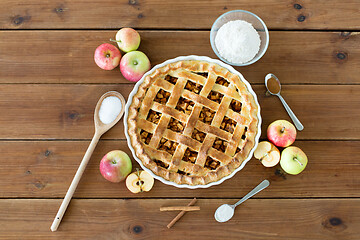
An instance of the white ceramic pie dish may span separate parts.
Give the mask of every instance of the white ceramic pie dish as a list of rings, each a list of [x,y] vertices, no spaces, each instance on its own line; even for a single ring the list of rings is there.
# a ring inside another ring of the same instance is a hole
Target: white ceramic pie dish
[[[190,56],[182,56],[172,59],[170,59],[162,63],[155,66],[149,71],[138,81],[129,95],[125,108],[124,123],[124,128],[125,134],[127,141],[129,147],[135,160],[138,162],[141,167],[155,178],[165,184],[174,186],[180,188],[190,188],[188,189],[206,188],[220,184],[224,181],[232,177],[245,166],[248,161],[252,158],[254,150],[256,149],[261,133],[261,125],[262,121],[260,113],[260,106],[258,102],[257,97],[255,93],[252,89],[250,83],[237,71],[231,66],[220,61],[221,60],[214,59],[204,56],[188,55]],[[134,95],[136,94],[140,85],[144,80],[146,76],[152,74],[156,69],[164,66],[171,63],[184,60],[195,60],[204,61],[217,64],[227,69],[232,73],[238,75],[247,87],[249,92],[253,95],[255,102],[258,107],[258,111],[257,115],[258,119],[258,131],[255,137],[255,142],[254,146],[250,152],[248,158],[244,160],[240,166],[234,171],[229,175],[215,182],[212,182],[205,185],[195,185],[179,184],[166,180],[159,176],[154,174],[153,172],[145,167],[140,159],[136,156],[135,151],[132,146],[128,132],[127,120],[128,116],[128,111]]]

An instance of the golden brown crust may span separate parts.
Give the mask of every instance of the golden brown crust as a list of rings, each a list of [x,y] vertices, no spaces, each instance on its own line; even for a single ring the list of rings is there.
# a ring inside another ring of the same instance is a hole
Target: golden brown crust
[[[157,69],[151,75],[146,76],[133,98],[129,109],[127,122],[131,145],[135,151],[137,157],[142,161],[144,166],[160,177],[178,184],[202,185],[217,181],[235,171],[248,156],[255,143],[255,139],[258,129],[258,107],[252,94],[248,91],[246,86],[237,75],[233,74],[228,70],[216,64],[203,61],[187,60],[172,63]],[[198,94],[185,90],[181,95],[196,102],[190,116],[199,115],[203,105],[215,112],[211,125],[207,124],[174,109],[185,86],[185,80],[175,84],[161,80],[169,73],[179,79],[191,79],[201,85],[204,89]],[[176,150],[172,155],[164,151],[159,151],[153,146],[157,146],[163,137],[178,144]],[[186,124],[183,134],[165,129],[171,117]],[[220,130],[224,115],[237,122],[233,134]],[[152,101],[160,88],[172,92],[166,105]],[[195,164],[180,160],[188,146],[197,151],[198,155]],[[151,109],[164,114],[156,125],[144,120]],[[211,147],[217,138],[227,141],[229,145],[224,153]],[[208,155],[220,162],[220,166],[213,170],[203,167]],[[223,100],[217,103],[201,95],[208,94],[212,90],[225,96]],[[190,137],[195,128],[207,133],[202,144]],[[156,131],[147,146],[140,139],[140,130],[145,128],[148,133],[154,133],[156,127]],[[241,116],[228,107],[233,99],[241,101]],[[223,78],[231,84],[227,87],[213,83],[217,80],[214,76]],[[153,159],[160,159],[169,169],[159,165]],[[208,73],[207,79],[194,73],[204,73]],[[177,171],[187,173],[191,175],[178,174]],[[246,140],[241,139],[245,130]],[[242,150],[235,154],[237,148]],[[210,84],[205,84],[204,79],[206,83],[214,81]]]

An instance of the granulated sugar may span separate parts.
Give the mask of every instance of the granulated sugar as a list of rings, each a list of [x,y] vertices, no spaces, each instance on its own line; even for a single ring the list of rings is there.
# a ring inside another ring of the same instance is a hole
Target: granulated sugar
[[[219,29],[215,38],[215,44],[218,51],[220,55],[228,61],[232,63],[239,64],[245,63],[253,59],[258,52],[259,52],[261,39],[259,35],[253,26],[249,23],[240,19],[235,21],[230,21],[225,24]]]
[[[121,111],[122,107],[122,106],[121,102],[119,98],[114,96],[110,96],[108,97],[107,97],[102,101],[99,112],[99,117],[101,122],[105,124],[108,124],[114,121]]]
[[[216,210],[215,217],[219,222],[225,222],[232,218],[232,217],[234,213],[234,209],[230,206],[227,204],[223,204]]]

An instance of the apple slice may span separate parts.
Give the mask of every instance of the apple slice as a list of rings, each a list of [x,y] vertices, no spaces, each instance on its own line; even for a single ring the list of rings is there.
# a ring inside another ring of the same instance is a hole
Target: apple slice
[[[140,174],[140,181],[144,181],[143,182],[141,186],[142,191],[146,191],[147,192],[151,190],[153,186],[154,182],[154,178],[147,172],[145,171],[141,171]]]
[[[126,181],[126,185],[129,190],[133,193],[137,193],[141,192],[141,189],[139,181],[139,177],[136,172],[134,172],[127,177]]]
[[[146,192],[151,190],[153,186],[154,182],[154,178],[148,173],[145,171],[136,171],[138,172],[134,172],[129,175],[126,180],[126,185],[129,190],[133,193],[137,193],[145,191]]]
[[[272,167],[278,164],[280,160],[280,152],[272,143],[265,141],[259,143],[255,151],[254,152],[254,156],[255,158],[260,160],[262,164],[266,167]]]

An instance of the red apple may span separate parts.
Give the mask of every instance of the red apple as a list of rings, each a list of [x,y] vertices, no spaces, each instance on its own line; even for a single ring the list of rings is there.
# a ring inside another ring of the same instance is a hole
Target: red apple
[[[103,177],[107,180],[111,182],[119,182],[125,179],[127,175],[131,172],[132,168],[132,164],[131,160],[128,155],[124,152],[119,150],[115,150],[108,153],[101,159],[100,164],[100,171]]]
[[[126,79],[130,81],[135,82],[139,81],[142,77],[151,67],[150,62],[148,58],[143,52],[137,51],[131,51],[133,52],[126,53],[121,60],[120,65],[120,70],[122,74]]]
[[[137,50],[140,44],[140,37],[139,33],[135,30],[131,28],[121,28],[117,33],[115,37],[116,40],[111,40],[117,43],[121,51],[128,52]]]
[[[267,132],[267,136],[270,141],[271,142],[275,145],[279,147],[285,147],[289,146],[295,141],[297,132],[296,133],[296,129],[293,124],[285,120],[278,120],[271,123],[268,127]]]
[[[120,50],[111,44],[107,43],[104,43],[97,47],[95,51],[94,58],[96,64],[101,68],[105,70],[111,70],[118,66],[120,61],[121,55]]]

